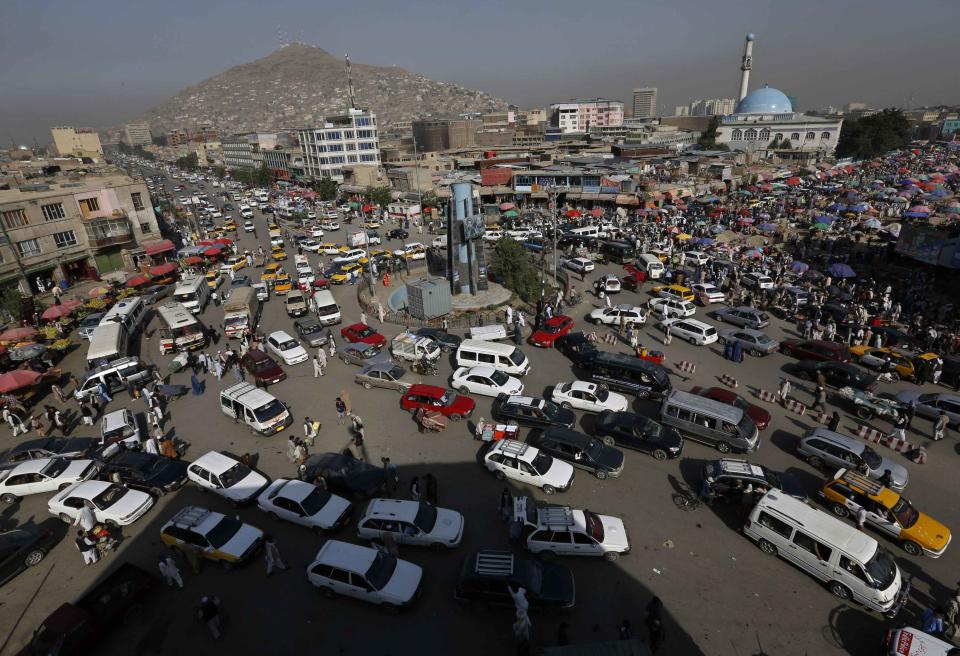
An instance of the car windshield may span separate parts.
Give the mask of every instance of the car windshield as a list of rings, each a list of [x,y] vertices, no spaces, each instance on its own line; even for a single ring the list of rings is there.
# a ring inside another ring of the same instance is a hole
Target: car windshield
[[[370,346],[362,349],[358,349],[358,354],[365,359],[369,359],[377,355],[380,352],[374,347]]]
[[[101,510],[105,510],[120,500],[125,495],[130,491],[128,489],[119,485],[111,485],[91,500],[97,508]]]
[[[206,537],[212,546],[217,549],[221,548],[224,545],[238,532],[243,525],[240,520],[230,517],[224,517],[207,533]]]
[[[605,402],[609,397],[609,391],[608,387],[604,384],[600,384],[596,386],[595,395],[599,402]]]
[[[330,499],[331,495],[327,490],[316,486],[313,491],[308,496],[302,500],[301,505],[308,516],[313,516],[323,509]]]
[[[764,344],[768,343],[772,341],[767,335],[763,334],[752,335],[757,343]]]
[[[405,371],[402,367],[395,366],[386,372],[386,377],[392,380],[399,380],[404,375]]]
[[[250,473],[250,469],[245,465],[238,462],[220,475],[220,479],[223,486],[227,488],[234,486],[246,477]]]
[[[379,590],[383,589],[390,580],[397,566],[397,558],[387,553],[378,551],[375,559],[366,573],[365,577],[367,581],[374,589]]]
[[[511,362],[515,365],[520,366],[524,364],[525,358],[524,354],[520,350],[515,348],[508,357]]]
[[[450,406],[455,398],[453,393],[448,390],[443,393],[437,400],[438,404],[442,406]]]
[[[559,409],[556,405],[550,402],[544,402],[541,406],[541,410],[546,417],[551,418],[555,417],[558,413]]]
[[[604,531],[602,522],[597,515],[585,509],[584,513],[587,533],[595,540],[598,542],[602,542],[604,538]]]
[[[882,459],[871,447],[865,446],[861,457],[871,470],[879,470],[882,465]]]
[[[375,333],[370,327],[366,327],[357,331],[356,332],[357,336],[362,338],[371,336]]]
[[[603,443],[599,440],[595,439],[591,439],[586,446],[585,451],[593,460],[597,460],[601,453],[604,447]]]
[[[887,589],[893,582],[898,571],[897,566],[892,556],[883,547],[878,545],[877,551],[874,555],[866,564],[865,568],[866,572],[873,582],[876,589],[881,590]]]
[[[433,529],[436,523],[437,517],[437,511],[436,507],[428,504],[421,504],[413,523],[425,533],[430,533]]]
[[[505,386],[509,381],[510,377],[503,372],[498,370],[496,370],[489,376],[495,384],[499,386]]]
[[[910,528],[915,525],[919,517],[919,512],[906,500],[901,497],[891,509],[899,524],[904,528]]]
[[[558,324],[548,325],[544,325],[544,332],[551,334],[559,332],[567,326],[566,322],[556,323]]]
[[[545,474],[549,470],[552,465],[552,457],[541,452],[533,460],[531,464],[536,472],[541,475]]]
[[[318,324],[306,324],[301,326],[302,331],[306,335],[312,335],[322,331],[322,327]]]
[[[45,465],[41,471],[42,474],[50,478],[56,478],[66,470],[69,465],[69,461],[64,458],[54,458],[46,465]]]
[[[259,373],[265,370],[275,367],[275,365],[271,360],[264,358],[255,360],[251,358],[246,361],[246,368],[253,373]]]
[[[298,347],[299,345],[297,341],[293,339],[280,343],[280,349],[285,351],[293,349]]]

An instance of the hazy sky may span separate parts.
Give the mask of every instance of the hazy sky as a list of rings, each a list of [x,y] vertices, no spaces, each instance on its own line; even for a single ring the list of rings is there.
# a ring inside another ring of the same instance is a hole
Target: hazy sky
[[[275,50],[282,38],[319,46],[338,56],[348,51],[355,62],[400,66],[433,78],[483,90],[526,107],[577,97],[601,96],[629,101],[633,86],[658,86],[662,111],[700,97],[734,97],[738,87],[740,59],[745,32],[756,32],[752,88],[766,82],[798,98],[800,110],[860,100],[878,106],[960,103],[960,73],[956,64],[956,32],[960,11],[959,0],[727,0],[511,0],[464,1],[331,0],[165,0],[161,2],[86,0],[1,0],[0,11],[0,140],[49,141],[48,126],[62,124],[102,127],[126,120],[184,87]]]

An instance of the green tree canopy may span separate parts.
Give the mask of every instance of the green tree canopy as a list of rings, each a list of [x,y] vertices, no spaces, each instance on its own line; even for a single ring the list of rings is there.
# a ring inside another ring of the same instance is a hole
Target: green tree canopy
[[[322,201],[327,201],[336,200],[338,193],[338,185],[335,180],[328,178],[324,178],[314,182],[311,186]]]
[[[176,163],[175,161],[176,166],[182,170],[193,171],[197,169],[199,160],[198,155],[194,152],[192,152],[185,156],[177,158]]]
[[[539,273],[530,261],[520,242],[507,238],[498,240],[490,260],[490,270],[501,278],[505,287],[516,293],[526,302],[535,302],[539,299],[540,291]]]
[[[835,153],[839,157],[852,157],[858,159],[869,159],[893,150],[903,148],[910,140],[911,130],[909,122],[900,109],[889,109],[854,120],[844,121]]]
[[[377,187],[369,186],[364,193],[364,196],[369,204],[385,208],[392,200],[392,194],[390,186],[381,186]]]

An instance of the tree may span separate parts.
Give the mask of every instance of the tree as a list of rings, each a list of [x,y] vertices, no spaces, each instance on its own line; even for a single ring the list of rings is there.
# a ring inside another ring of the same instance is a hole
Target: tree
[[[540,283],[538,271],[529,260],[525,251],[520,243],[512,239],[499,239],[493,252],[490,263],[490,270],[501,279],[504,286],[519,295],[524,301],[532,303],[539,299],[540,291]]]
[[[911,131],[909,122],[900,109],[887,109],[878,113],[855,120],[844,121],[836,148],[837,157],[852,157],[856,159],[869,159],[893,150],[903,148],[910,141]]]
[[[213,167],[213,171],[215,176],[222,179],[226,173],[226,169],[222,166],[218,165]]]
[[[698,143],[701,149],[710,150],[729,150],[728,145],[717,142],[718,134],[718,129],[720,122],[720,116],[712,116],[705,131],[701,133]]]
[[[263,162],[260,168],[254,172],[254,185],[261,187],[269,187],[274,183],[275,177],[273,170],[269,168],[265,162]]]
[[[433,190],[427,190],[421,194],[421,200],[422,210],[430,208],[439,208],[439,200],[436,194]]]
[[[158,146],[163,147],[167,146],[168,141],[167,140],[167,136],[164,134],[160,134],[162,135],[152,136],[152,143]]]
[[[784,150],[792,150],[792,144],[791,140],[787,139],[786,139],[781,142],[780,148]]]
[[[194,171],[198,166],[199,159],[197,154],[194,151],[189,154],[179,158],[175,161],[176,166],[182,170],[190,171]]]
[[[382,186],[378,187],[368,186],[365,192],[364,196],[369,204],[383,208],[385,208],[392,200],[392,194],[390,186]]]
[[[318,195],[320,200],[325,201],[336,200],[338,193],[338,185],[336,181],[330,178],[323,178],[312,183],[312,188]]]
[[[774,138],[768,145],[768,149],[776,149],[781,148],[782,143],[780,138]]]

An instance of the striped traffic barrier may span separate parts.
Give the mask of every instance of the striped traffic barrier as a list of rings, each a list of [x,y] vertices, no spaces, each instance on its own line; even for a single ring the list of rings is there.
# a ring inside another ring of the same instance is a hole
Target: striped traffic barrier
[[[818,423],[825,425],[829,423],[831,416],[830,414],[823,410],[818,412],[818,413],[815,419]]]
[[[857,432],[858,437],[867,441],[875,443],[879,443],[882,438],[886,435],[883,432],[866,425],[860,425]]]
[[[738,388],[738,381],[731,376],[726,374],[722,374],[719,378],[720,382],[732,388]]]
[[[762,401],[769,403],[773,403],[777,402],[778,396],[777,394],[763,389],[759,389],[757,393],[757,397]]]
[[[606,333],[603,338],[605,343],[610,344],[616,344],[618,340],[616,336],[611,333]]]
[[[793,399],[785,399],[783,402],[783,407],[789,411],[800,415],[804,415],[807,409],[806,405],[800,402]]]
[[[686,373],[695,373],[696,369],[696,364],[686,361],[681,361],[674,364],[679,371]]]
[[[924,464],[926,461],[926,451],[924,447],[919,447],[917,455],[913,461],[919,464]]]

